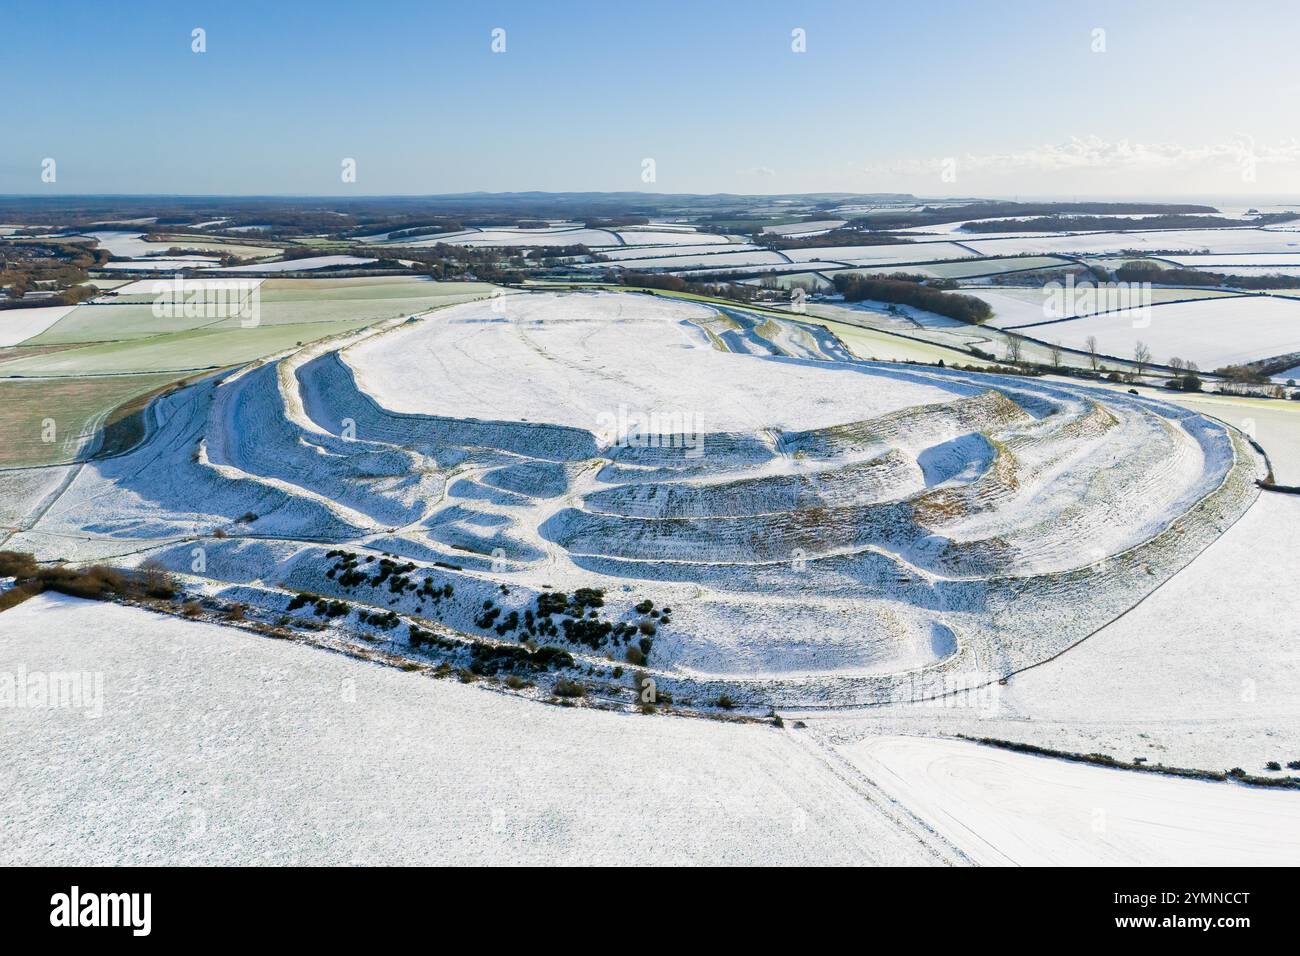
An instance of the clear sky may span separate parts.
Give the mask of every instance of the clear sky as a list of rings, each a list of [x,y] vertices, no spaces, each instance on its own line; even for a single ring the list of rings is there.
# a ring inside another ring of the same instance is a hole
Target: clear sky
[[[924,195],[1282,196],[1300,194],[1300,8],[1293,2],[983,0],[979,2],[768,2],[764,0],[534,0],[511,2],[225,0],[220,3],[0,0],[0,193],[424,194],[469,191],[571,190],[693,192],[909,191]],[[192,52],[194,28],[206,30],[206,53]],[[356,161],[356,182],[342,182],[342,162]],[[491,51],[493,29],[505,30],[505,51]],[[55,159],[56,182],[40,178],[46,158]],[[655,160],[655,181],[641,179],[645,158]],[[806,52],[793,52],[795,29],[804,30]]]

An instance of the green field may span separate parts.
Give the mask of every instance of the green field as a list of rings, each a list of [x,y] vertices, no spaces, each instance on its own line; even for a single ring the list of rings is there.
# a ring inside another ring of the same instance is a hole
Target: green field
[[[56,376],[70,377],[127,373],[195,370],[222,367],[254,360],[302,343],[360,328],[372,323],[372,319],[315,322],[296,324],[265,324],[252,328],[224,328],[198,329],[129,340],[96,343],[17,359],[0,364],[0,377]]]
[[[132,375],[60,380],[0,380],[0,428],[7,440],[0,444],[0,467],[9,467],[54,464],[72,460],[83,443],[100,427],[111,422],[114,411],[177,380],[177,375]]]
[[[393,281],[370,279],[269,279],[259,288],[260,306],[256,326],[245,328],[239,315],[216,319],[203,316],[155,316],[152,305],[138,303],[140,296],[118,296],[112,304],[80,306],[39,335],[25,341],[24,346],[78,345],[82,346],[0,362],[0,376],[68,375],[212,368],[247,361],[297,344],[382,321],[483,297],[494,287],[480,283],[437,283],[416,278]]]
[[[8,440],[0,450],[0,467],[56,464],[72,460],[89,436],[118,419],[126,421],[135,404],[169,384],[204,371],[238,365],[388,320],[489,296],[495,287],[482,283],[437,283],[415,277],[340,279],[271,279],[261,285],[258,325],[242,328],[239,318],[159,317],[154,314],[152,293],[117,297],[112,304],[81,305],[48,329],[18,346],[0,350],[0,426]],[[111,434],[114,439],[130,440],[130,428],[123,426]]]

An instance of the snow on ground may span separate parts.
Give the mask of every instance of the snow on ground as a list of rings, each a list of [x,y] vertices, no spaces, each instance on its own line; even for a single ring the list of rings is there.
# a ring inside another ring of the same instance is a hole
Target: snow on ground
[[[1266,762],[1300,760],[1300,643],[1293,622],[1300,618],[1300,569],[1294,559],[1295,542],[1300,536],[1300,497],[1271,493],[1262,495],[1236,525],[1146,601],[1061,658],[1014,677],[1004,689],[1002,703],[1010,713],[1030,716],[1036,729],[1027,739],[1059,749],[1088,752],[1098,749],[1123,759],[1143,756],[1154,762],[1222,770],[1237,766],[1263,776]]]
[[[107,249],[112,255],[129,258],[146,257],[153,253],[166,251],[171,246],[144,241],[142,233],[127,231],[91,231],[83,234],[97,241],[99,248]]]
[[[843,262],[859,265],[936,261],[974,257],[974,253],[955,243],[947,242],[918,242],[876,245],[811,247],[785,250],[784,254],[792,261],[801,262],[816,260]]]
[[[1056,253],[1090,254],[1115,253],[1131,250],[1153,252],[1172,251],[1195,253],[1205,249],[1212,253],[1253,252],[1300,252],[1300,235],[1253,228],[1232,228],[1228,229],[1161,230],[1102,233],[1090,233],[1062,236],[1051,234],[1002,239],[974,238],[962,240],[963,244],[978,250],[981,255]]]
[[[0,310],[0,347],[16,345],[43,332],[75,309],[75,304],[66,306],[51,306]]]
[[[1011,677],[1006,685],[919,705],[900,705],[806,719],[838,744],[890,733],[986,736],[1077,753],[1103,753],[1122,760],[1144,757],[1149,763],[1221,771],[1240,766],[1252,774],[1267,775],[1266,762],[1300,760],[1300,643],[1293,623],[1300,615],[1300,574],[1292,557],[1300,531],[1300,497],[1265,492],[1226,533],[1137,606],[1061,656]]]
[[[6,865],[249,864],[577,864],[581,863],[812,864],[928,864],[955,859],[954,854],[929,850],[880,803],[866,800],[820,757],[774,727],[555,707],[208,624],[184,621],[130,608],[44,595],[0,614],[0,672],[87,674],[80,708],[26,706],[0,709],[0,863]],[[95,718],[95,679],[100,679],[102,714]]]
[[[1072,349],[1086,352],[1088,338],[1095,335],[1099,353],[1131,360],[1139,340],[1151,348],[1156,362],[1165,364],[1174,356],[1193,361],[1206,370],[1300,351],[1300,301],[1280,297],[1248,296],[1210,299],[1164,305],[1146,310],[1120,311],[1047,324],[1022,327],[1019,331],[1033,338],[1055,342]]]
[[[643,245],[663,246],[672,245],[719,245],[731,243],[731,237],[709,233],[685,232],[677,230],[665,231],[638,230],[620,230],[615,233],[628,246]]]
[[[713,268],[707,263],[697,265],[689,269],[674,269],[670,274],[684,277],[697,276],[731,275],[760,276],[776,275],[800,272],[843,269],[842,263],[812,260],[789,263],[783,262],[733,267]]]
[[[1285,485],[1300,486],[1300,401],[1254,399],[1234,396],[1212,395],[1178,395],[1171,396],[1171,401],[1202,414],[1211,415],[1230,424],[1257,439],[1268,453],[1276,481]],[[1292,375],[1300,380],[1300,366],[1292,371]]]
[[[680,255],[674,252],[651,258],[639,258],[625,264],[626,268],[641,271],[667,269],[688,269],[709,267],[752,266],[767,264],[789,264],[787,259],[775,252],[759,250],[738,252],[709,252],[693,255]],[[608,263],[596,262],[587,267],[594,269],[608,268]]]
[[[763,233],[784,236],[805,236],[819,234],[845,225],[845,220],[839,219],[831,219],[784,224],[764,227]]]
[[[724,254],[757,251],[760,247],[747,243],[703,244],[695,242],[667,249],[651,246],[633,246],[625,248],[609,248],[600,250],[600,254],[610,260],[625,264],[625,268],[636,269],[643,260],[672,256],[686,256],[703,253],[713,253]]]
[[[1221,255],[1177,255],[1165,257],[1181,266],[1201,268],[1230,273],[1238,266],[1261,267],[1269,266],[1296,267],[1300,266],[1300,246],[1290,252],[1280,253]]]
[[[1085,286],[1077,286],[1073,295],[1067,298],[1063,293],[1053,294],[1051,287],[979,289],[963,288],[961,294],[972,296],[988,303],[994,310],[994,318],[984,324],[994,328],[1004,329],[1036,325],[1073,314],[1082,315],[1113,310],[1138,304],[1147,298],[1153,306],[1190,300],[1224,298],[1233,294],[1211,289],[1155,288],[1146,289],[1110,284],[1093,290]],[[1050,325],[1043,330],[1044,336],[1050,338]]]
[[[219,263],[220,259],[216,257],[192,256],[139,259],[109,262],[96,268],[112,271],[171,271],[176,272],[186,269],[211,267]]]
[[[952,393],[937,387],[900,381],[883,390],[872,378],[845,369],[730,354],[714,348],[706,334],[685,319],[707,320],[713,309],[670,299],[612,293],[576,295],[531,295],[466,304],[362,342],[344,353],[364,392],[396,412],[557,424],[599,431],[604,420],[624,406],[632,415],[663,411],[665,432],[692,422],[711,432],[771,428],[815,428],[952,397]]]
[[[561,230],[541,229],[486,229],[441,240],[449,244],[471,247],[535,247],[585,245],[593,247],[621,245],[616,236],[607,230],[595,229],[565,229]],[[403,240],[398,240],[398,244],[419,245],[423,243],[407,243]]]
[[[304,271],[342,266],[367,265],[378,261],[377,259],[357,257],[348,255],[328,255],[288,260],[223,268],[219,270],[224,273],[263,272],[285,272]]]
[[[1005,236],[1011,237],[1048,236],[1057,236],[1072,232],[1068,224],[1069,215],[1064,217],[1067,221],[1064,228],[1055,232],[1029,231],[994,233],[972,231],[965,228],[971,223],[1013,222],[1028,219],[1042,218],[1041,216],[1020,214],[1014,216],[992,217],[960,220],[947,223],[913,226],[891,231],[901,234],[916,234],[953,235],[959,238],[985,238]],[[1119,220],[1116,224],[1120,225],[1130,220],[1142,220],[1168,215],[1167,213],[1129,214],[1113,213],[1085,214],[1088,219],[1099,218]],[[1199,215],[1213,215],[1226,218],[1222,213],[1205,213]]]
[[[1291,277],[1300,276],[1300,264],[1292,265],[1252,266],[1220,263],[1219,265],[1197,267],[1200,271],[1241,276],[1259,277],[1275,275]],[[1297,290],[1291,288],[1283,290],[1283,294],[1296,295]]]
[[[990,865],[1047,866],[1158,866],[1295,865],[1300,863],[1300,794],[1252,789],[1231,784],[1175,779],[1041,758],[960,741],[913,737],[884,737],[841,749],[849,761],[982,864]]]
[[[49,496],[55,493],[68,472],[66,467],[37,467],[28,469],[5,468],[0,470],[0,546],[2,546],[10,531],[21,526],[42,501],[48,500]]]
[[[261,286],[265,279],[256,277],[234,279],[230,278],[190,276],[182,278],[179,284],[172,278],[154,278],[133,280],[112,289],[113,296],[102,296],[94,301],[120,301],[124,298],[152,297],[171,294],[177,291],[183,296],[202,291],[233,290],[243,291]]]
[[[321,541],[405,555],[456,588],[457,600],[437,620],[479,634],[475,610],[489,594],[520,615],[544,587],[607,589],[611,620],[623,622],[643,597],[675,610],[653,644],[661,679],[689,683],[704,700],[724,691],[759,704],[908,700],[968,667],[1000,674],[1043,660],[1115,617],[1177,570],[1254,500],[1255,456],[1225,428],[1170,404],[1076,384],[856,361],[824,327],[729,307],[715,309],[656,295],[525,294],[437,312],[329,343],[165,396],[153,406],[151,440],[124,456],[85,466],[35,525],[13,542],[49,558],[155,553],[179,570],[189,566],[187,538],[223,529],[230,542],[210,541],[209,578],[232,585],[267,581],[374,603],[389,597],[346,590],[323,577]],[[618,641],[594,646],[598,659],[626,656]],[[397,610],[419,614],[417,596],[404,594]],[[282,591],[262,598],[276,612],[289,600]]]
[[[153,241],[146,240],[143,233],[136,231],[109,230],[87,232],[81,235],[96,239],[100,248],[106,249],[114,256],[133,259],[162,257],[171,248],[194,249],[215,252],[229,252],[234,255],[255,258],[259,256],[269,257],[280,254],[280,248],[251,245],[180,235]]]

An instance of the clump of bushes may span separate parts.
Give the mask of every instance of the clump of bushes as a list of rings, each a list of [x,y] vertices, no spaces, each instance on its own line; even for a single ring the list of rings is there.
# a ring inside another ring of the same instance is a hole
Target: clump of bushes
[[[178,593],[175,583],[164,567],[156,562],[146,562],[134,570],[124,570],[101,565],[76,568],[60,564],[41,566],[29,552],[0,551],[0,577],[13,577],[16,585],[2,597],[0,608],[11,606],[47,590],[85,599],[104,600],[115,598],[138,599],[171,599]]]
[[[381,630],[390,630],[398,626],[400,620],[397,614],[391,610],[383,613],[376,611],[372,612],[363,610],[358,612],[360,622],[377,628]]]
[[[459,642],[449,638],[442,637],[413,623],[409,627],[409,641],[411,646],[418,649],[423,645],[428,645],[448,650],[454,649],[460,646]]]
[[[586,693],[586,688],[581,683],[565,678],[560,678],[555,685],[553,691],[556,696],[564,698],[577,698],[584,697]]]

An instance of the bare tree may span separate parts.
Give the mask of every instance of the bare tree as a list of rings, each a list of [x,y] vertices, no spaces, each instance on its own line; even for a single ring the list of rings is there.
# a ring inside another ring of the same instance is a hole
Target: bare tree
[[[1146,367],[1150,365],[1152,361],[1152,353],[1150,348],[1142,341],[1138,341],[1135,346],[1134,353],[1135,377],[1141,377]]]
[[[1019,364],[1022,358],[1023,344],[1023,337],[1013,333],[1008,333],[1006,339],[1006,360],[1013,364]]]
[[[150,558],[143,562],[138,569],[139,579],[147,595],[151,597],[170,597],[175,593],[176,587],[175,581],[168,569],[161,561],[155,558]]]
[[[1060,344],[1056,342],[1051,342],[1048,347],[1053,367],[1060,368],[1062,363],[1062,348]]]
[[[1090,365],[1092,372],[1097,372],[1100,364],[1098,345],[1096,337],[1089,335],[1085,341],[1085,345],[1087,350]]]
[[[1186,363],[1180,358],[1175,356],[1169,359],[1168,364],[1169,368],[1176,372],[1181,372],[1186,367]]]

